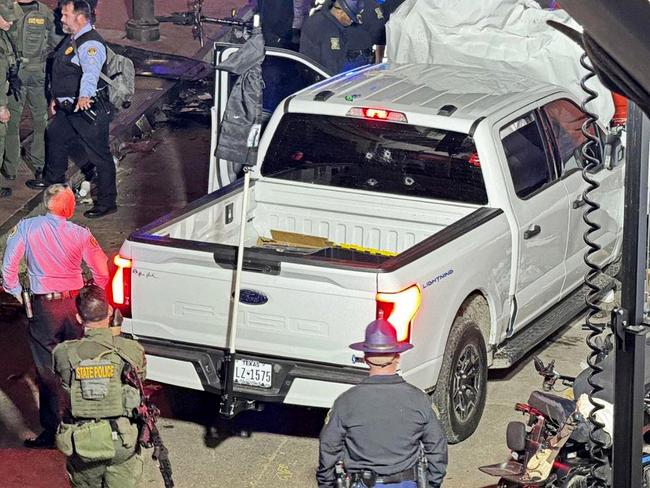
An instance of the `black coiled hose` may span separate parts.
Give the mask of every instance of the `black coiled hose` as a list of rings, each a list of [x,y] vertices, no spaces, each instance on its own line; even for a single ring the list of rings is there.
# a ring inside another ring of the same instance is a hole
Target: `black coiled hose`
[[[596,75],[588,60],[587,54],[583,54],[579,62],[588,72],[581,80],[580,85],[587,95],[583,101],[581,107],[587,118],[582,126],[582,133],[586,139],[581,149],[583,160],[582,177],[588,186],[582,196],[585,206],[583,220],[587,226],[582,238],[588,247],[583,259],[589,269],[585,276],[584,283],[590,290],[586,298],[587,309],[586,328],[590,331],[586,342],[591,351],[587,360],[590,370],[588,382],[592,389],[588,398],[593,408],[588,418],[591,424],[590,437],[591,441],[590,452],[593,463],[587,478],[589,487],[602,488],[609,486],[607,473],[608,461],[605,451],[607,445],[603,440],[607,435],[603,429],[604,425],[596,419],[595,413],[605,407],[594,396],[604,389],[598,383],[596,377],[603,369],[596,363],[602,358],[604,351],[596,339],[603,331],[603,325],[594,322],[594,317],[602,311],[599,305],[602,289],[596,281],[604,271],[591,257],[602,249],[595,240],[595,235],[602,227],[592,219],[592,214],[600,209],[600,205],[592,199],[592,193],[601,186],[592,176],[594,169],[601,163],[594,155],[597,151],[589,150],[598,144],[596,122],[599,116],[588,110],[587,105],[597,97],[597,93],[587,86],[587,82]]]

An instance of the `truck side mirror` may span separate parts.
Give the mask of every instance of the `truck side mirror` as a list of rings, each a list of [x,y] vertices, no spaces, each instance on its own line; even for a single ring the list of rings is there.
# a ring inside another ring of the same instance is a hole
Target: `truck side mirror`
[[[604,147],[604,162],[605,166],[609,171],[621,165],[625,158],[625,149],[622,143],[620,132],[607,134]]]

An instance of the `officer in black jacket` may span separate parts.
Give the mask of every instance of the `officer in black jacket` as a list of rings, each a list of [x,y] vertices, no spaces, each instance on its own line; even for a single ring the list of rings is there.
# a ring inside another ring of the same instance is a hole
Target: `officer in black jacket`
[[[111,114],[106,84],[100,77],[100,73],[106,74],[107,49],[105,41],[90,23],[93,15],[91,6],[86,0],[63,0],[61,4],[62,10],[62,23],[64,30],[69,36],[63,41],[54,55],[51,79],[52,109],[55,114],[47,129],[47,158],[43,181],[31,180],[27,182],[28,186],[37,188],[56,183],[63,183],[68,165],[69,147],[76,141],[82,142],[90,161],[95,166],[97,173],[97,200],[93,208],[83,214],[88,218],[98,218],[116,212],[116,171],[109,145],[109,129]]]
[[[322,65],[331,74],[337,74],[373,62],[372,46],[373,42],[371,34],[363,29],[353,29],[352,26],[361,22],[365,4],[365,0],[336,0],[326,4],[318,11],[305,20],[302,30],[300,41],[300,52]]]
[[[416,488],[418,466],[422,453],[426,458],[428,464],[425,474],[427,487],[439,488],[446,473],[447,459],[447,441],[431,405],[431,400],[424,392],[404,381],[397,373],[401,353],[411,348],[411,344],[397,341],[396,329],[386,320],[378,319],[367,325],[364,342],[352,344],[350,348],[364,352],[365,360],[369,367],[369,377],[337,398],[329,413],[320,436],[320,456],[317,477],[319,488],[332,488],[336,486],[336,464],[342,461],[344,468],[351,479],[351,487],[369,487]]]

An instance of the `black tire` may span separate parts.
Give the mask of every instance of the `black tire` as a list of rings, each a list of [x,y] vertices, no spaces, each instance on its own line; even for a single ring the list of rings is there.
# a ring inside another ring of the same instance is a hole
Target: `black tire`
[[[461,317],[457,317],[452,326],[447,342],[443,361],[435,390],[432,395],[432,401],[437,412],[444,431],[450,444],[458,443],[471,436],[479,424],[485,405],[487,390],[487,358],[485,342],[482,333],[476,324]]]

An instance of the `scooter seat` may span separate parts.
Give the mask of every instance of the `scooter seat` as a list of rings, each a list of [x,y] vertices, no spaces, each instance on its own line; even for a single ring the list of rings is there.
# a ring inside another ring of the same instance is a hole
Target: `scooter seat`
[[[576,405],[574,401],[551,394],[539,391],[533,391],[530,396],[528,402],[530,406],[542,412],[549,418],[559,425],[563,424],[567,419],[576,409]]]

